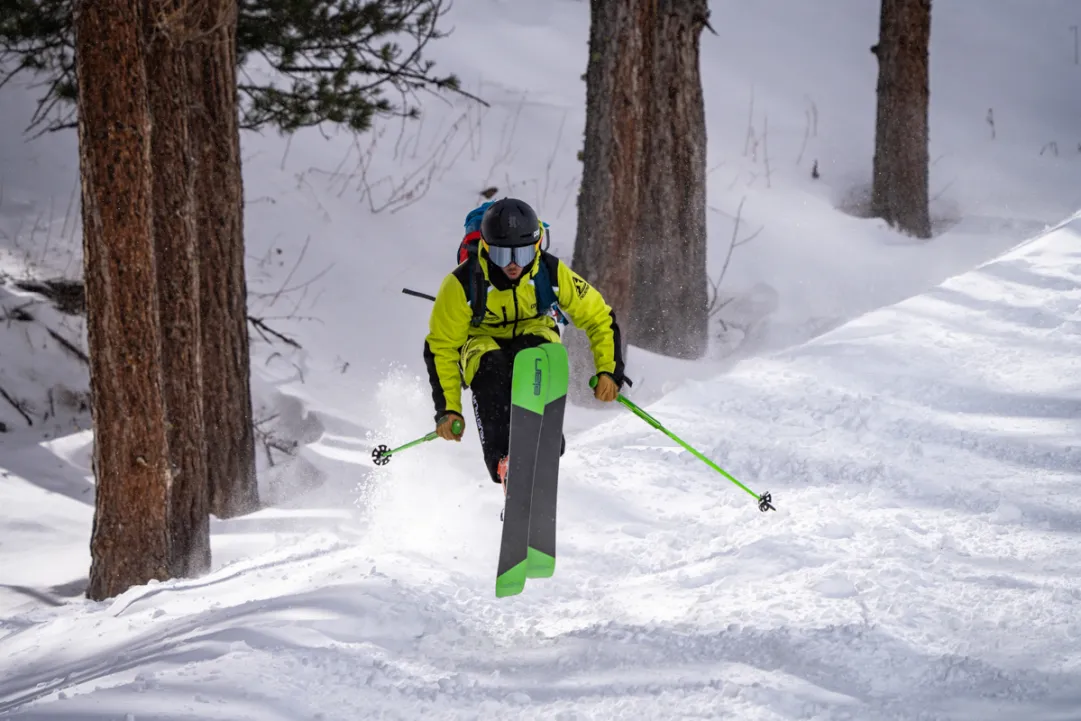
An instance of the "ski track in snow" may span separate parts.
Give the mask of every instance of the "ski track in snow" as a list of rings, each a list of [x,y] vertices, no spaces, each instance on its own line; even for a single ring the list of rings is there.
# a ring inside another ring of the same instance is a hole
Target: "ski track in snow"
[[[0,668],[0,719],[113,718],[122,710],[137,719],[458,718],[537,718],[954,719],[1069,718],[1081,705],[1081,584],[1076,550],[1081,526],[1076,439],[1081,363],[1081,262],[1072,262],[1076,222],[930,292],[856,320],[802,347],[743,363],[721,380],[688,383],[648,410],[755,490],[772,491],[778,512],[761,514],[752,499],[629,414],[581,434],[565,458],[561,495],[559,566],[555,579],[529,582],[523,596],[497,601],[493,594],[495,547],[448,539],[455,563],[393,526],[411,492],[391,484],[356,544],[327,533],[223,569],[207,578],[134,589],[111,601],[35,610],[7,632]],[[489,542],[497,531],[495,499],[458,523],[483,523]],[[422,472],[426,461],[414,455],[396,477]]]

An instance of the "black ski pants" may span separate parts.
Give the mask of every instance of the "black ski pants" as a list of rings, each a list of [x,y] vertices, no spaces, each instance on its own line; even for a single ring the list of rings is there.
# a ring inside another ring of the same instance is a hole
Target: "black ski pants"
[[[472,400],[485,464],[493,481],[500,484],[497,468],[499,461],[508,454],[510,431],[510,413],[513,369],[514,359],[519,351],[541,345],[550,341],[542,336],[522,335],[512,339],[498,340],[499,348],[487,351],[482,356],[471,384]],[[565,435],[561,440],[560,455],[565,451]]]

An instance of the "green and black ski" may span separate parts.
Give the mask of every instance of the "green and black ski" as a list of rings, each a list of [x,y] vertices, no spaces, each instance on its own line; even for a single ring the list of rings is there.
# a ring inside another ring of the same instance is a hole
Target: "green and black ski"
[[[569,372],[566,351],[561,344],[551,343],[521,351],[516,355],[513,372],[510,423],[509,463],[501,545],[497,571],[496,596],[502,597],[521,593],[527,578],[551,577],[555,571],[556,507],[560,448]]]
[[[566,348],[562,344],[550,343],[541,346],[548,358],[548,395],[543,416],[534,475],[532,504],[529,520],[529,536],[527,564],[527,578],[549,578],[554,574],[556,551],[556,520],[558,481],[563,424],[568,386],[569,366]]]

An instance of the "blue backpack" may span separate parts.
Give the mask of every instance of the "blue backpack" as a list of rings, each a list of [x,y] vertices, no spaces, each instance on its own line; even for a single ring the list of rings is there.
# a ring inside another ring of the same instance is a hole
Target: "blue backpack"
[[[471,323],[475,328],[481,325],[485,316],[488,285],[478,262],[481,220],[485,211],[493,202],[489,201],[470,211],[465,218],[465,234],[459,246],[457,258],[459,263],[470,262],[470,279],[468,297],[472,311]],[[536,260],[538,264],[537,271],[533,279],[539,313],[553,316],[558,324],[567,325],[568,321],[558,305],[558,300],[552,284],[548,264],[544,260],[546,249],[550,243],[550,231],[547,223],[543,223],[546,239],[541,253]]]

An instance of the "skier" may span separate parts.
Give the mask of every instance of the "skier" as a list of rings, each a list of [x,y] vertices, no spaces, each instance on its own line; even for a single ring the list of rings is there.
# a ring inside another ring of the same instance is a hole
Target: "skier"
[[[482,210],[475,257],[461,253],[459,259],[466,258],[441,284],[432,310],[424,354],[432,388],[438,436],[446,440],[461,441],[461,434],[452,430],[454,420],[462,420],[461,388],[470,387],[484,460],[492,480],[506,488],[510,427],[511,384],[514,358],[518,351],[561,340],[557,320],[561,312],[588,335],[597,374],[594,396],[605,403],[615,400],[624,381],[619,328],[614,313],[600,293],[559,259],[540,248],[545,229],[532,208],[520,199],[504,198],[474,210],[470,217]],[[483,305],[470,303],[473,298],[484,298]],[[542,307],[550,298],[554,306]]]

